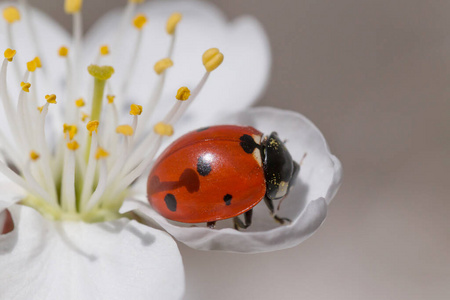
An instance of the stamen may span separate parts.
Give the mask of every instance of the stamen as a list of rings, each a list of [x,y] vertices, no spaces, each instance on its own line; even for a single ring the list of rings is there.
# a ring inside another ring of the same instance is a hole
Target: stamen
[[[105,159],[108,155],[105,156],[98,156],[100,157],[96,159],[98,160],[102,160],[100,162],[100,170],[99,181],[96,188],[94,192],[88,201],[87,210],[89,210],[95,207],[101,198],[103,196],[106,189],[108,174],[107,167]]]
[[[17,122],[17,116],[16,112],[13,107],[13,104],[9,96],[6,79],[7,79],[7,70],[8,64],[13,58],[15,54],[15,50],[7,49],[5,52],[5,58],[2,64],[0,75],[0,92],[3,105],[8,124],[13,134],[14,139],[19,149],[23,149],[24,147],[20,139],[19,127],[16,122]],[[21,150],[19,153],[21,157]]]
[[[37,66],[37,64],[35,60],[33,60],[28,62],[27,63],[27,70],[30,72],[34,72],[36,70]]]
[[[105,56],[109,54],[110,52],[109,47],[106,45],[102,45],[100,48],[100,55]]]
[[[62,178],[61,204],[64,209],[70,212],[76,212],[75,184],[75,152],[79,147],[78,142],[74,140],[66,144],[67,148],[65,152],[64,160],[64,164]]]
[[[21,4],[21,9],[24,13],[24,21],[32,41],[32,43],[34,47],[34,51],[39,57],[41,54],[41,47],[40,42],[36,33],[36,28],[35,28],[33,20],[34,14],[31,14],[29,8],[28,1],[24,0],[19,0],[20,6]],[[45,71],[44,73],[44,77],[46,80]]]
[[[98,160],[102,158],[105,158],[109,156],[109,152],[108,152],[104,149],[100,147],[99,146],[95,155],[95,158]]]
[[[163,122],[158,122],[154,127],[154,132],[161,136],[169,136],[173,135],[173,127],[169,124],[167,124]]]
[[[73,141],[67,143],[67,148],[70,150],[74,151],[78,149],[79,147],[79,145],[77,141],[73,140]]]
[[[67,14],[72,14],[79,13],[82,7],[83,1],[81,0],[65,0],[65,2],[64,9]]]
[[[154,68],[155,72],[159,75],[161,74],[167,69],[173,66],[173,61],[169,58],[165,58],[160,60],[154,65]]]
[[[84,178],[82,191],[81,195],[80,210],[83,211],[87,203],[92,192],[92,188],[94,180],[96,167],[95,152],[96,147],[97,148],[98,144],[97,131],[92,129],[93,127],[91,122],[88,122],[87,128],[92,136],[92,140],[89,151],[89,156],[86,170]]]
[[[10,62],[12,62],[14,57],[16,54],[16,50],[13,50],[9,48],[4,51],[4,57]]]
[[[120,125],[116,128],[116,132],[125,136],[132,136],[134,131],[132,127],[129,125]]]
[[[85,105],[84,99],[82,98],[80,98],[76,100],[75,103],[78,108],[84,107]]]
[[[69,138],[69,139],[71,142],[76,134],[77,134],[78,130],[76,125],[73,125],[63,124],[64,139],[66,139],[68,134]]]
[[[130,115],[135,115],[133,116],[140,115],[141,115],[142,111],[142,106],[140,105],[135,104],[131,104],[130,109]]]
[[[133,20],[133,25],[140,31],[147,22],[147,17],[143,14],[138,14]]]
[[[186,87],[180,87],[177,92],[176,99],[182,101],[188,100],[191,94],[189,89]]]
[[[208,49],[203,56],[204,63],[208,64],[211,71],[206,72],[190,96],[190,101],[178,101],[162,121],[165,124],[175,124],[181,117],[200,92],[205,84],[212,70],[218,67],[223,59],[223,55],[217,48]],[[138,164],[140,164],[135,169],[141,169],[141,165],[146,163],[142,161],[139,163],[142,157],[147,157],[146,153],[153,143],[154,135],[150,134],[144,140],[133,152],[125,166],[125,167],[122,173],[125,174],[128,172]],[[184,92],[179,90],[180,96]]]
[[[183,110],[184,112],[183,105],[187,105],[184,101],[188,100],[191,94],[190,90],[186,87],[182,87],[178,89],[177,94],[175,97],[178,101],[176,102],[163,120],[163,122],[168,123],[174,123],[172,121],[176,115],[180,112],[178,111]]]
[[[54,94],[49,94],[51,95],[46,95],[45,98],[47,102],[47,103],[56,104],[57,104],[56,97],[56,95]]]
[[[133,24],[138,31],[138,35],[135,43],[134,48],[132,55],[130,55],[131,59],[129,63],[128,62],[128,67],[125,73],[125,78],[121,87],[121,91],[120,91],[122,95],[126,93],[129,83],[132,77],[132,72],[135,68],[136,63],[139,56],[140,45],[141,45],[143,33],[143,28],[146,23],[147,23],[147,19],[145,15],[141,14],[139,14],[133,19]]]
[[[42,64],[40,59],[39,56],[37,56],[32,60],[36,63],[36,67],[38,68],[42,68]]]
[[[121,51],[118,50],[120,42],[123,38],[124,31],[129,22],[137,4],[142,2],[136,2],[141,0],[129,0],[123,11],[122,17],[115,35],[112,44],[113,54],[114,55]],[[114,56],[113,62],[115,62],[116,56],[115,58]]]
[[[40,158],[40,156],[37,152],[33,151],[32,152],[31,150],[30,155],[31,160],[35,161]]]
[[[58,55],[62,57],[67,57],[69,52],[69,51],[68,47],[64,46],[61,46],[58,51]]]
[[[114,103],[115,97],[114,95],[107,95],[107,99],[109,104],[110,104]]]
[[[98,133],[98,131],[99,121],[95,120],[88,122],[88,125],[87,123],[86,127],[90,134],[91,137],[93,132]]]
[[[27,82],[25,83],[26,82],[21,82],[21,84],[20,84],[23,91],[28,93],[31,86],[31,84]]]
[[[51,167],[50,161],[50,151],[49,151],[45,136],[45,121],[48,110],[50,103],[47,102],[42,108],[38,117],[38,127],[37,125],[38,130],[36,135],[37,137],[38,150],[39,148],[43,156],[41,157],[39,166],[43,173],[45,182],[47,189],[50,193],[51,199],[56,206],[57,204],[57,196],[55,182]]]
[[[87,114],[83,112],[82,113],[82,117],[81,118],[82,122],[84,122],[89,118],[89,114]]]
[[[181,21],[182,17],[182,14],[177,12],[175,13],[173,13],[169,18],[166,25],[166,30],[169,35],[173,35],[175,32],[177,24]]]
[[[16,7],[12,6],[8,6],[10,7],[6,7],[3,11],[3,16],[6,21],[10,24],[20,20],[21,18],[19,10]]]
[[[223,61],[224,57],[222,53],[216,48],[212,48],[208,50],[203,54],[202,59],[204,65],[207,72],[210,72],[216,69]]]
[[[14,38],[12,34],[12,24],[20,20],[21,18],[19,10],[16,7],[12,6],[8,6],[10,7],[6,7],[3,11],[3,16],[4,18],[7,22],[7,35],[8,47],[12,49],[15,48]],[[14,67],[15,67],[16,75],[18,79],[20,78],[20,74],[22,73],[18,64],[15,64]]]

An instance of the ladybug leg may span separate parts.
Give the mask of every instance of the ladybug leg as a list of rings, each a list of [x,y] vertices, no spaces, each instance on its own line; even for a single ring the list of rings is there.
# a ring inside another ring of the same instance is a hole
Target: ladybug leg
[[[252,221],[252,219],[253,209],[250,209],[250,210],[244,213],[244,216],[245,222],[242,222],[239,218],[238,216],[237,216],[233,218],[234,228],[237,230],[239,230],[239,228],[246,229],[251,225]]]
[[[291,220],[287,218],[278,217],[274,212],[274,209],[273,200],[272,200],[266,196],[265,195],[264,199],[266,206],[269,208],[271,216],[273,217],[275,221],[282,225],[284,225],[287,221],[287,223],[291,223]]]
[[[208,228],[214,229],[216,224],[216,221],[211,221],[213,222],[207,222],[207,227],[210,227]]]

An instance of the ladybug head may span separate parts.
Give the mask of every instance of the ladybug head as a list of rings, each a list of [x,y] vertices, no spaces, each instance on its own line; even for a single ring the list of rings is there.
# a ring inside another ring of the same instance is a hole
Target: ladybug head
[[[266,197],[272,200],[277,200],[281,199],[287,195],[290,189],[294,184],[299,172],[300,167],[299,164],[293,161],[292,157],[282,141],[281,141],[276,132],[272,132],[269,137],[263,141],[263,148],[262,148],[264,160],[264,168],[266,183]]]

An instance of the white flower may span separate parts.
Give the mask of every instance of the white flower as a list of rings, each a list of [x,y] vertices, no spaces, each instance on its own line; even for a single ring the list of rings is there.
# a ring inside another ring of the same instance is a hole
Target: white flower
[[[257,100],[267,80],[270,66],[270,52],[266,37],[258,22],[250,17],[243,17],[229,23],[217,9],[205,2],[189,1],[141,4],[141,0],[130,0],[125,8],[105,15],[82,40],[81,0],[66,1],[66,12],[73,15],[74,31],[71,38],[56,24],[22,0],[18,11],[9,4],[0,4],[6,20],[0,27],[0,44],[6,51],[0,74],[0,86],[4,115],[0,123],[0,299],[177,299],[184,293],[184,275],[182,261],[175,242],[168,234],[152,227],[154,220],[176,239],[197,249],[245,252],[263,252],[295,246],[314,232],[325,219],[327,206],[340,186],[341,164],[329,151],[323,136],[312,123],[299,114],[268,108],[243,110]],[[295,188],[284,202],[278,214],[291,219],[291,224],[282,227],[275,223],[263,205],[257,205],[253,226],[248,230],[194,228],[166,220],[153,211],[146,200],[146,173],[165,138],[174,131],[176,136],[199,126],[224,123],[251,125],[266,133],[277,130],[296,159],[307,153]]]

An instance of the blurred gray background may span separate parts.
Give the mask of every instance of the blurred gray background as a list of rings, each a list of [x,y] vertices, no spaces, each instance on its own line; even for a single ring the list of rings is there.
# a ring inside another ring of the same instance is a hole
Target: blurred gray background
[[[434,0],[227,0],[212,0],[231,18],[243,14],[252,14],[262,22],[271,40],[274,61],[271,80],[264,97],[259,104],[295,110],[307,116],[322,130],[330,145],[332,152],[340,158],[344,167],[344,183],[330,207],[327,220],[314,236],[295,248],[268,254],[244,255],[194,251],[180,244],[186,269],[187,299],[405,299],[450,299],[450,100],[450,2]],[[86,28],[106,10],[123,5],[125,0],[91,0],[84,3],[84,19]],[[63,12],[63,0],[35,0],[30,2],[53,16],[68,29],[72,21]]]

